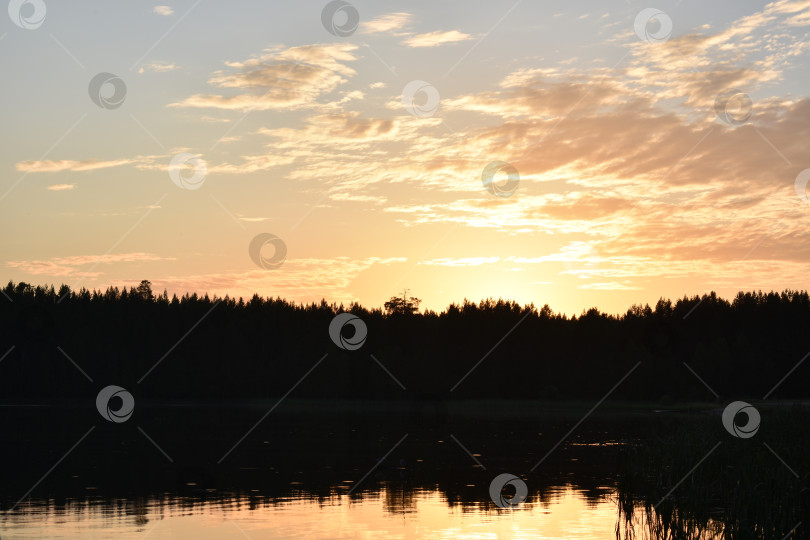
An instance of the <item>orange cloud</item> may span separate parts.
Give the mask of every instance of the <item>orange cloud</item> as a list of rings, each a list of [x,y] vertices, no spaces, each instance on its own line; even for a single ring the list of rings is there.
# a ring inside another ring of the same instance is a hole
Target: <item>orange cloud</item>
[[[204,291],[210,294],[250,297],[257,293],[269,297],[282,297],[292,301],[304,303],[319,302],[323,297],[348,304],[359,299],[351,291],[354,282],[360,273],[376,265],[386,265],[405,262],[407,258],[388,258],[372,257],[361,259],[351,259],[347,257],[338,257],[331,259],[294,259],[285,261],[283,267],[278,270],[268,270],[254,269],[238,273],[226,273],[183,276],[173,276],[153,280],[154,288],[159,289],[165,288],[171,291],[183,292],[191,290]]]
[[[251,91],[234,95],[212,94],[197,94],[168,106],[184,108],[209,108],[246,111],[253,110],[312,108],[318,106],[319,98],[333,91],[356,72],[344,63],[356,60],[353,53],[358,47],[352,44],[321,44],[270,50],[259,56],[240,62],[228,62],[229,71],[217,71],[209,80],[209,84],[221,88]]]
[[[19,162],[15,165],[17,170],[29,173],[46,172],[77,171],[90,171],[121,166],[138,162],[134,159],[120,159],[111,161],[89,160],[48,160],[34,161],[32,160]]]
[[[105,255],[91,255],[60,257],[44,260],[9,261],[7,266],[35,275],[47,275],[64,277],[71,276],[98,277],[103,272],[83,272],[80,267],[88,265],[125,263],[132,262],[146,262],[168,260],[175,260],[171,257],[162,257],[154,254],[141,252]]]

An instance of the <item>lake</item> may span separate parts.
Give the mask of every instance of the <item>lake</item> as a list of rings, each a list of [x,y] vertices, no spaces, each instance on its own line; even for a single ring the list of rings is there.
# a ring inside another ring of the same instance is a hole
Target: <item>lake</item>
[[[127,500],[74,502],[59,506],[45,501],[36,501],[4,520],[2,538],[77,538],[100,539],[105,538],[160,539],[177,538],[218,539],[227,538],[270,539],[328,538],[332,539],[377,538],[407,539],[428,538],[502,538],[506,539],[569,538],[615,538],[616,505],[607,498],[595,502],[571,487],[554,489],[547,493],[547,500],[537,503],[527,503],[516,510],[482,510],[451,507],[442,492],[421,490],[406,491],[392,486],[354,500],[337,495],[326,500],[315,500],[304,496],[266,500],[259,495],[208,501],[203,500],[157,499],[140,502]]]
[[[636,406],[605,406],[587,417],[592,404],[488,403],[420,404],[290,402],[273,410],[274,402],[230,405],[198,403],[138,403],[137,413],[122,423],[109,422],[80,402],[40,405],[8,404],[0,408],[3,458],[0,539],[25,538],[241,538],[254,539],[333,538],[506,538],[617,538],[617,526],[622,537],[663,538],[650,523],[661,522],[653,501],[621,487],[628,451],[640,452],[672,431],[674,425],[688,426],[700,420],[715,424],[715,411],[654,411]],[[697,441],[695,450],[678,449],[688,460],[675,468],[678,478],[703,456],[711,441]],[[697,522],[690,538],[722,537],[706,531],[719,523],[716,515]],[[503,489],[491,493],[492,482],[500,475],[511,475]],[[525,499],[519,500],[521,484],[526,487]]]

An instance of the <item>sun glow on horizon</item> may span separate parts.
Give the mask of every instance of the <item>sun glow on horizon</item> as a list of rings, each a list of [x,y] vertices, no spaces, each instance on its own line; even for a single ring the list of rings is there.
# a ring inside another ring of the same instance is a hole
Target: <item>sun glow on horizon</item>
[[[12,281],[105,289],[150,280],[158,291],[251,297],[254,293],[299,302],[354,302],[375,308],[405,285],[423,300],[423,309],[444,310],[450,303],[494,297],[542,305],[571,316],[591,307],[618,314],[633,305],[715,291],[728,298],[740,290],[808,289],[805,169],[810,103],[806,95],[810,4],[802,0],[779,0],[769,3],[741,2],[691,11],[676,5],[662,15],[673,25],[644,26],[638,7],[587,2],[578,6],[520,3],[493,29],[504,12],[497,6],[475,2],[448,13],[433,4],[390,10],[378,5],[358,6],[358,20],[324,23],[319,3],[310,9],[256,4],[249,19],[214,5],[93,7],[108,23],[90,40],[90,5],[49,6],[44,22],[15,22],[0,43],[8,69],[5,119],[17,129],[4,133],[2,216],[5,275]]]

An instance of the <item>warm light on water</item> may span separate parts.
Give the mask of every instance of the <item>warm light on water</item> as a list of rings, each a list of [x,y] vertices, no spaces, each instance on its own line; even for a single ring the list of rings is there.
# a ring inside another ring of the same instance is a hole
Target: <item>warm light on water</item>
[[[376,494],[367,494],[360,500],[350,500],[343,495],[321,502],[307,498],[277,500],[275,504],[253,501],[244,497],[226,501],[200,502],[187,500],[153,501],[143,504],[122,500],[107,505],[87,503],[68,503],[66,508],[44,503],[27,503],[4,518],[0,535],[5,540],[28,538],[149,539],[220,539],[227,538],[257,540],[314,539],[411,539],[434,538],[459,539],[503,539],[614,538],[617,515],[616,503],[606,496],[596,501],[569,487],[560,487],[549,492],[546,501],[528,501],[515,510],[504,510],[451,507],[438,491],[418,491],[407,493],[385,489]]]

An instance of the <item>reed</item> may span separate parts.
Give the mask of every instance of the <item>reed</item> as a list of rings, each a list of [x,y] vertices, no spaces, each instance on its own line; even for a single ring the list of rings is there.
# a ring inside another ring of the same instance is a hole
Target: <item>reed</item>
[[[810,411],[804,406],[772,407],[761,405],[763,422],[757,435],[748,439],[737,439],[724,430],[716,414],[702,415],[675,426],[672,430],[644,443],[627,447],[622,454],[618,484],[618,518],[616,528],[616,539],[698,539],[719,538],[742,539],[779,539],[807,537],[810,524],[810,432]]]

